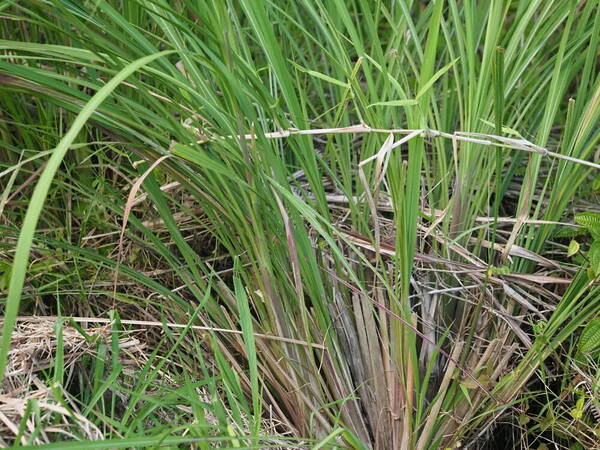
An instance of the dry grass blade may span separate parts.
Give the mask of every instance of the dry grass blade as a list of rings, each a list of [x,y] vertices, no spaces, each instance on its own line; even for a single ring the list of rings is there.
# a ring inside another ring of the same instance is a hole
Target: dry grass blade
[[[121,261],[122,257],[123,240],[129,217],[131,210],[136,203],[136,196],[147,176],[161,163],[173,155],[165,155],[156,160],[152,164],[135,182],[131,189],[124,209],[123,218],[119,239],[118,250],[119,257],[117,262],[117,266],[114,277],[115,291],[116,293],[116,287],[118,276],[118,265]]]
[[[550,151],[543,147],[538,146],[524,139],[513,139],[495,135],[460,131],[449,133],[431,129],[382,129],[372,128],[367,125],[355,125],[350,127],[296,130],[298,129],[291,129],[275,132],[267,132],[262,136],[268,139],[279,139],[286,138],[296,135],[317,135],[340,134],[370,133],[422,135],[434,138],[438,137],[478,144],[488,147],[498,147],[506,149],[520,150],[560,159],[594,168],[600,170],[600,164]],[[254,140],[259,137],[255,134],[247,134],[238,136],[218,136],[211,139],[240,139]],[[205,137],[203,133],[197,130],[198,135]],[[480,139],[471,136],[484,137],[489,139]],[[210,139],[203,139],[200,143],[205,142]]]
[[[327,349],[323,344],[311,343],[296,339],[258,333],[254,333],[256,338],[277,341],[293,344],[311,347],[316,349],[325,350]],[[120,319],[121,324],[148,327],[162,327],[166,326],[170,328],[181,329],[188,327],[188,325],[175,323],[165,322],[137,320],[124,319]],[[215,327],[191,325],[189,328],[194,330],[219,333],[226,333],[242,335],[242,331]],[[95,324],[103,323],[108,324],[113,323],[113,320],[105,318],[75,317],[68,318],[78,323],[88,323]],[[22,316],[17,318],[17,322],[54,321],[59,319],[55,316]]]

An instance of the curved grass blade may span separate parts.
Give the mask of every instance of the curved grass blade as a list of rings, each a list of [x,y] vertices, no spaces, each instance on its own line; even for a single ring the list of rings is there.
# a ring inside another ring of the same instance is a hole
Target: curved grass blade
[[[96,110],[116,88],[119,84],[136,71],[153,61],[175,51],[168,50],[141,58],[127,65],[94,95],[78,114],[69,130],[61,140],[48,161],[45,169],[41,175],[33,193],[26,213],[16,248],[12,273],[9,285],[0,348],[0,380],[3,380],[6,364],[6,360],[10,345],[11,336],[18,311],[34,233],[49,189],[55,175],[67,151],[72,144],[83,127]]]

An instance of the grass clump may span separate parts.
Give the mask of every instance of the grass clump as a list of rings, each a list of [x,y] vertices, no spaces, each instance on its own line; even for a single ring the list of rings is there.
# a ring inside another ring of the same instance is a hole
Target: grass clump
[[[598,213],[600,82],[597,69],[600,34],[600,8],[595,1],[445,1],[421,2],[307,1],[184,1],[37,2],[4,5],[0,51],[2,253],[0,257],[0,287],[6,295],[0,356],[4,395],[24,404],[24,412],[6,419],[5,443],[114,447],[177,446],[251,448],[483,448],[598,445],[598,348],[578,344],[600,314],[595,237],[579,219]],[[44,410],[30,389],[14,389],[14,356],[27,316],[43,316],[55,324],[46,363],[28,368],[39,389],[50,389],[56,409]],[[74,334],[86,350],[70,355]],[[107,322],[108,335],[92,331]],[[136,353],[122,343],[134,339]]]

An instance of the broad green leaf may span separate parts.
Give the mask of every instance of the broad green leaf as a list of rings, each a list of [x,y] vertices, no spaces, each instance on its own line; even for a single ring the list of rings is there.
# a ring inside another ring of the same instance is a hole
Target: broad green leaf
[[[592,244],[588,253],[588,257],[590,264],[590,266],[596,276],[600,274],[600,240],[596,240]]]
[[[587,228],[592,234],[596,239],[600,239],[600,213],[596,212],[585,212],[575,215],[575,221],[579,224]]]
[[[571,240],[568,248],[567,257],[570,257],[574,255],[579,252],[580,248],[580,244],[575,240]]]
[[[593,319],[587,324],[582,333],[579,342],[579,350],[584,353],[591,352],[595,350],[600,347],[600,317],[598,317]]]
[[[583,416],[583,409],[585,401],[584,397],[580,397],[577,401],[576,403],[576,407],[570,411],[571,416],[575,419],[581,419]]]

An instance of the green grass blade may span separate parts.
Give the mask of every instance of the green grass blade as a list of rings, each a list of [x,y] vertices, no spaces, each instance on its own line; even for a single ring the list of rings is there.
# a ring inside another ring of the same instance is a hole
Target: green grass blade
[[[67,133],[59,143],[49,160],[36,186],[26,213],[16,249],[6,303],[4,320],[0,345],[0,380],[4,378],[7,356],[10,346],[11,335],[19,309],[21,294],[29,262],[29,256],[35,230],[49,189],[55,174],[68,150],[85,124],[95,111],[110,95],[115,88],[129,76],[144,66],[161,57],[173,53],[173,51],[164,51],[159,53],[141,58],[127,65],[113,78],[95,94],[80,112]]]

